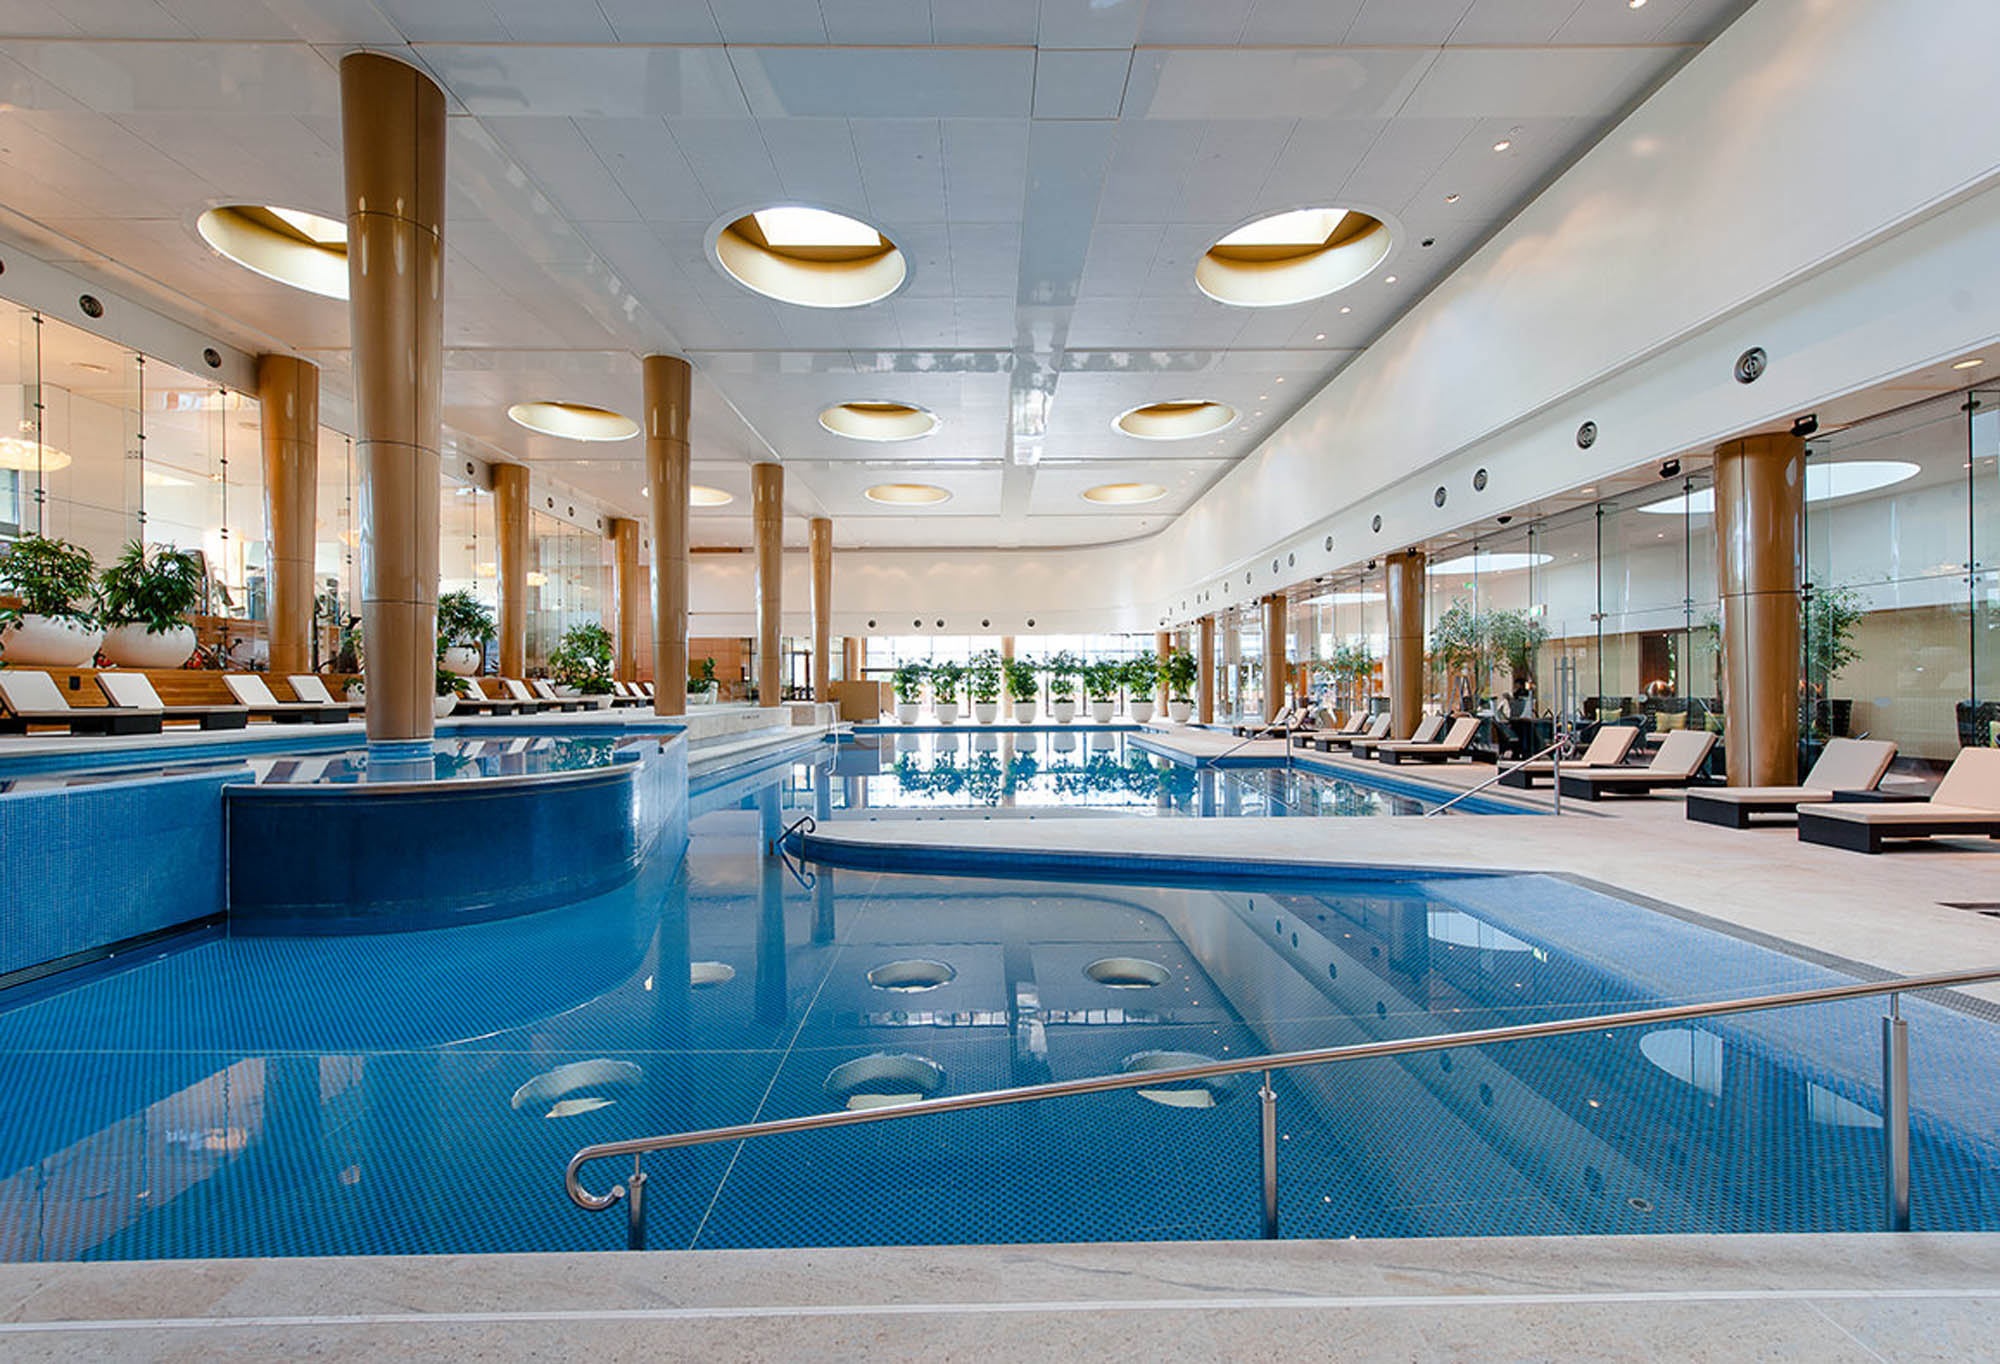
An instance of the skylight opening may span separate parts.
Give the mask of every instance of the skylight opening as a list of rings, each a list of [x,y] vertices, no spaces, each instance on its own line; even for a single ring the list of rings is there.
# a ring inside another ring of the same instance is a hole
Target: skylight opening
[[[870,248],[884,245],[884,240],[876,228],[840,214],[808,207],[785,206],[758,210],[752,215],[770,247],[777,248]]]

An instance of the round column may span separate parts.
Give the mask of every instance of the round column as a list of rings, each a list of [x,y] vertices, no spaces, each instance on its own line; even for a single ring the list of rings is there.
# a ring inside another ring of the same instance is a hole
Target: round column
[[[833,526],[830,518],[816,517],[809,520],[810,577],[812,633],[812,684],[814,701],[823,703],[831,699],[831,608],[833,568]]]
[[[495,464],[492,469],[497,535],[496,572],[498,595],[497,623],[499,676],[518,679],[526,676],[527,582],[529,547],[529,472],[523,465]]]
[[[678,356],[652,355],[643,358],[643,428],[652,526],[654,677],[656,715],[683,715],[687,711],[690,457],[689,438],[691,367]]]
[[[258,362],[258,382],[270,582],[269,615],[269,667],[273,675],[311,672],[311,634],[313,627],[319,367],[293,356],[266,353]]]
[[[1264,690],[1263,715],[1266,722],[1275,719],[1283,705],[1290,678],[1286,644],[1287,600],[1285,593],[1275,593],[1264,599],[1263,644],[1266,684]]]
[[[1800,532],[1804,476],[1804,441],[1787,433],[1749,437],[1721,445],[1715,452],[1715,518],[1720,605],[1725,760],[1730,785],[1788,785],[1796,783],[1801,662],[1800,593]]]
[[[427,741],[433,732],[437,589],[439,569],[445,104],[440,90],[416,69],[378,53],[360,52],[344,57],[339,64],[350,299],[351,366],[355,393],[367,732],[370,742]]]
[[[1385,590],[1387,602],[1388,644],[1386,665],[1392,738],[1410,738],[1421,721],[1424,685],[1424,603],[1426,558],[1422,552],[1414,549],[1389,555],[1385,562]]]
[[[1165,715],[1169,697],[1166,676],[1166,666],[1172,650],[1173,636],[1171,632],[1160,629],[1155,636],[1155,649],[1159,678],[1154,701],[1159,714]]]
[[[1197,720],[1203,724],[1211,724],[1215,721],[1216,660],[1215,619],[1213,614],[1199,618],[1198,627],[1198,703]]]
[[[783,466],[774,463],[759,463],[752,467],[753,520],[755,552],[755,585],[758,658],[757,665],[758,705],[768,707],[779,705],[782,686],[782,660],[780,649],[782,618],[782,534]]]
[[[638,522],[629,518],[612,518],[607,523],[607,534],[612,544],[615,576],[616,644],[614,659],[614,677],[628,682],[636,677],[638,668],[638,644],[644,591],[639,566],[640,530]]]

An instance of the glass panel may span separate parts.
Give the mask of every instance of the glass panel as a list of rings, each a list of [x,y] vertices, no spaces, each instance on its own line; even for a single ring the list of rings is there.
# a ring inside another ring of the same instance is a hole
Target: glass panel
[[[2000,390],[1972,394],[1968,426],[1972,507],[1971,526],[1973,572],[1972,615],[1972,678],[1970,723],[1961,727],[1961,742],[1983,746],[2000,746]]]

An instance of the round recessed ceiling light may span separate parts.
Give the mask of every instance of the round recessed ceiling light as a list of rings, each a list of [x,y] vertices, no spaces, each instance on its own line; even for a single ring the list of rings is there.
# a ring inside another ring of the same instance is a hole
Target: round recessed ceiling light
[[[1294,304],[1329,295],[1362,279],[1385,259],[1392,243],[1388,227],[1368,214],[1336,208],[1316,208],[1280,213],[1244,225],[1215,242],[1196,265],[1196,283],[1203,293],[1216,301],[1237,306],[1268,307]]]
[[[267,278],[329,298],[344,300],[349,296],[346,224],[342,221],[298,210],[259,205],[228,205],[204,211],[196,223],[198,233],[217,253]]]
[[[1103,505],[1128,505],[1148,503],[1158,500],[1166,495],[1166,489],[1161,485],[1137,482],[1098,485],[1081,493],[1083,500]]]
[[[1808,464],[1805,471],[1805,498],[1808,503],[1817,503],[1877,490],[1914,478],[1922,471],[1919,465],[1905,461],[1848,461],[1844,462]],[[1640,512],[1664,515],[1708,515],[1715,509],[1713,488],[1702,488],[1637,507]]]
[[[940,504],[950,499],[951,493],[945,489],[933,485],[914,483],[886,483],[872,486],[864,490],[864,496],[869,500],[880,504],[896,506],[922,506]]]
[[[564,439],[589,442],[623,441],[637,435],[640,430],[638,423],[616,412],[588,405],[557,401],[534,401],[514,404],[508,410],[509,419],[536,433]]]
[[[1238,413],[1228,405],[1208,400],[1184,399],[1147,404],[1128,410],[1115,419],[1114,428],[1128,435],[1145,440],[1177,440],[1209,435],[1227,428],[1237,420]]]
[[[820,425],[829,432],[853,439],[881,442],[905,441],[924,437],[935,431],[940,423],[936,415],[928,410],[914,405],[888,401],[854,401],[835,404],[819,414]]]
[[[734,499],[733,495],[727,491],[702,485],[691,485],[689,491],[689,502],[692,507],[717,507],[730,504]]]
[[[908,263],[898,247],[874,227],[835,212],[802,206],[778,206],[755,211],[721,227],[712,244],[717,262],[733,279],[761,295],[800,306],[824,308],[858,307],[877,302],[898,290],[908,276]]]

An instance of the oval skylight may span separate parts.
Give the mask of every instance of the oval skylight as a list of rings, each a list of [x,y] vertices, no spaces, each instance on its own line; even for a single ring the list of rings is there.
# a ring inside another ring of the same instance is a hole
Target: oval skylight
[[[259,205],[228,205],[204,211],[196,223],[199,234],[218,253],[261,276],[325,297],[346,300],[349,293],[346,226],[343,221],[299,210]]]
[[[1135,482],[1100,485],[1084,491],[1081,496],[1084,500],[1101,505],[1129,505],[1149,503],[1163,498],[1167,491],[1162,485]]]
[[[1919,465],[1904,461],[1848,461],[1828,463],[1808,463],[1805,472],[1805,496],[1808,503],[1822,502],[1874,491],[1900,483],[1916,476],[1922,471]],[[1702,488],[1638,507],[1639,512],[1662,515],[1711,515],[1715,509],[1713,488]]]
[[[1158,987],[1171,978],[1166,967],[1148,959],[1128,957],[1107,957],[1090,962],[1084,969],[1085,975],[1094,982],[1116,989],[1141,989]]]
[[[615,412],[590,405],[558,401],[533,401],[514,404],[508,410],[508,417],[519,425],[543,435],[584,442],[609,442],[626,440],[640,433],[638,422]]]
[[[1366,277],[1388,256],[1392,242],[1388,227],[1368,214],[1331,207],[1295,210],[1268,216],[1240,227],[1216,241],[1196,265],[1196,283],[1203,293],[1220,303],[1246,307],[1276,307],[1305,302],[1334,293]]]
[[[748,214],[722,227],[713,242],[716,260],[733,279],[761,295],[800,306],[824,308],[862,307],[893,294],[908,276],[907,260],[897,246],[872,226],[837,213],[804,206],[774,206]]]
[[[1115,428],[1127,435],[1148,440],[1179,440],[1209,435],[1226,428],[1235,422],[1238,415],[1235,409],[1223,403],[1197,399],[1181,399],[1148,404],[1130,409],[1114,420]]]
[[[1545,553],[1482,551],[1440,562],[1433,562],[1427,571],[1438,576],[1459,573],[1488,574],[1504,573],[1539,566],[1550,562],[1553,556]]]
[[[873,968],[866,975],[873,989],[902,993],[918,993],[940,988],[955,979],[957,972],[949,963],[929,959],[901,959]]]
[[[724,490],[702,485],[691,485],[689,491],[689,501],[691,506],[700,507],[718,507],[733,503],[734,495]]]
[[[852,401],[834,405],[821,412],[818,422],[829,432],[853,439],[880,442],[891,442],[918,439],[930,434],[938,428],[939,420],[933,412],[915,405],[886,401]]]
[[[871,486],[864,491],[864,496],[869,500],[880,504],[896,506],[920,506],[935,505],[949,500],[951,492],[933,485],[913,483],[887,483]]]

